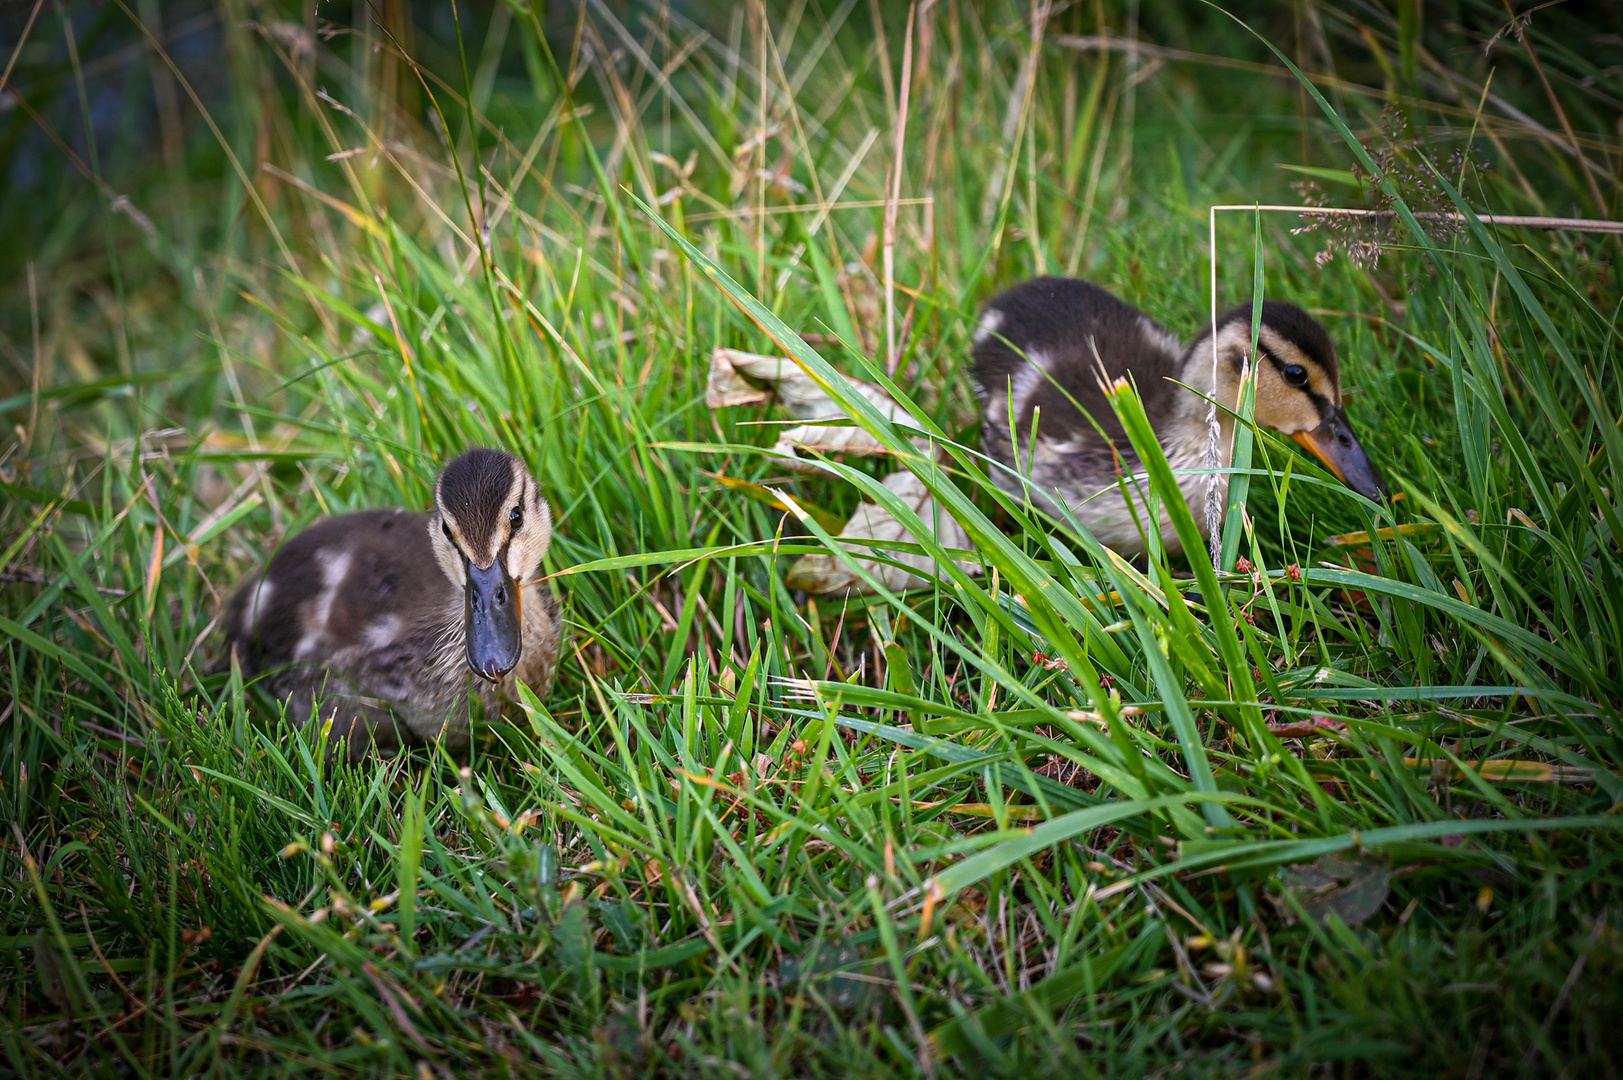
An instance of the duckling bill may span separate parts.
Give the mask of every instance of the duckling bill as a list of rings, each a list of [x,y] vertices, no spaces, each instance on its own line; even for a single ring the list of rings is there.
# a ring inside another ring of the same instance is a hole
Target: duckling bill
[[[988,303],[974,339],[974,380],[982,408],[984,448],[1000,466],[992,471],[999,486],[1059,517],[1067,510],[1102,543],[1129,557],[1145,551],[1145,535],[1124,499],[1117,477],[1141,471],[1138,460],[1105,395],[1105,388],[1121,377],[1133,381],[1196,521],[1204,531],[1207,476],[1190,470],[1206,469],[1208,402],[1195,390],[1211,393],[1214,331],[1216,340],[1220,468],[1231,464],[1233,418],[1226,412],[1238,410],[1242,372],[1251,349],[1252,306],[1246,303],[1225,313],[1187,346],[1145,314],[1089,281],[1048,277],[1017,285]],[[1386,486],[1353,431],[1343,406],[1339,361],[1325,329],[1297,305],[1268,300],[1262,306],[1255,370],[1255,420],[1297,441],[1349,488],[1373,500],[1386,497]],[[1180,551],[1182,545],[1164,510],[1158,527],[1167,550]]]
[[[539,574],[552,537],[551,511],[529,471],[512,455],[480,447],[451,461],[436,482],[434,508],[428,515],[387,508],[321,519],[285,543],[265,568],[241,586],[226,612],[228,642],[247,678],[256,679],[286,705],[290,719],[330,721],[332,742],[356,752],[370,742],[387,751],[409,741],[443,738],[452,745],[466,745],[471,699],[492,715],[512,705],[519,681],[544,695],[553,682],[561,634],[559,598]]]

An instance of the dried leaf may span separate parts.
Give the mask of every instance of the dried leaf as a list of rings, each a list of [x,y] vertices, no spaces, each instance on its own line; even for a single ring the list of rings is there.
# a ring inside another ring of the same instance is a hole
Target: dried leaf
[[[782,431],[773,449],[796,459],[802,449],[827,454],[881,455],[891,452],[864,429],[849,423],[845,413],[818,383],[790,359],[753,354],[719,347],[713,352],[706,398],[710,408],[764,403],[774,395],[797,420],[806,421]],[[896,423],[918,428],[920,422],[879,387],[855,379],[847,382],[872,403],[881,414]],[[825,472],[824,467],[814,459],[786,460],[785,465],[798,471]],[[923,450],[923,440],[915,440]]]
[[[1347,926],[1356,926],[1366,921],[1378,911],[1388,895],[1391,876],[1390,866],[1378,859],[1357,855],[1326,855],[1311,863],[1288,867],[1283,876],[1284,887],[1299,900],[1310,918],[1322,925],[1331,913],[1336,914]]]
[[[819,594],[851,590],[861,593],[872,591],[865,580],[853,569],[830,553],[804,556],[790,569],[786,582],[791,588]],[[920,479],[911,472],[900,471],[885,478],[882,483],[910,506],[924,522],[936,522],[938,542],[950,549],[967,549],[971,546],[967,535],[954,519],[937,508],[934,498]],[[885,554],[899,566],[868,557],[854,557],[855,564],[873,575],[888,591],[897,592],[923,588],[942,572],[930,556],[891,551]],[[864,501],[839,535],[842,539],[859,540],[867,539],[913,543],[918,541],[888,511],[874,503]],[[961,562],[957,565],[969,574],[979,574],[979,565]]]
[[[1347,730],[1347,725],[1344,721],[1331,717],[1316,715],[1305,721],[1268,724],[1268,730],[1278,738],[1310,738]]]
[[[892,451],[852,422],[818,382],[791,360],[718,347],[712,355],[706,401],[711,408],[762,403],[774,396],[801,423],[782,430],[772,450],[784,466],[797,472],[828,473],[822,461],[801,455],[808,451],[823,455],[885,455]],[[935,522],[937,540],[949,549],[970,549],[969,538],[957,522],[941,511],[923,483],[909,471],[897,471],[881,481],[926,522]],[[804,556],[791,569],[786,580],[790,587],[818,594],[846,591],[871,592],[864,578],[833,555]],[[893,566],[871,557],[858,559],[858,565],[876,577],[888,591],[919,589],[940,575],[940,568],[927,556],[890,552],[887,556],[902,565]],[[917,539],[886,510],[872,502],[864,502],[838,532],[843,539],[918,543]],[[847,381],[882,414],[895,423],[919,429],[920,422],[880,387],[855,380]],[[786,494],[718,476],[721,481],[779,507],[798,502]],[[979,574],[979,565],[959,563],[967,573]],[[806,512],[832,531],[828,522],[807,507]],[[929,452],[927,439],[913,439],[921,451]]]
[[[1488,781],[1588,784],[1596,782],[1594,768],[1538,761],[1499,759],[1479,760],[1462,758],[1462,764],[1476,772],[1481,779]],[[1442,778],[1460,782],[1466,774],[1449,759],[1434,759],[1404,758],[1405,764],[1414,767],[1429,767]]]
[[[1326,538],[1326,544],[1333,547],[1369,546],[1373,537],[1388,542],[1400,537],[1413,541],[1442,533],[1442,526],[1436,523],[1423,522],[1402,524],[1396,527],[1379,528],[1372,533],[1368,531],[1362,531],[1333,535]]]
[[[727,355],[734,350],[718,349],[713,354],[707,383],[706,404],[711,409],[764,403],[772,397],[771,391],[752,384],[741,377]]]

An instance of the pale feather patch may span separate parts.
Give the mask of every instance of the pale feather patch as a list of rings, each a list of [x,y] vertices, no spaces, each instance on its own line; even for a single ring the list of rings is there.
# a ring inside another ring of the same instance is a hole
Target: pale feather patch
[[[352,553],[346,550],[333,553],[323,551],[318,553],[318,559],[322,565],[323,583],[326,593],[335,593],[347,575],[352,562]]]
[[[983,315],[973,336],[973,344],[978,347],[997,334],[1004,322],[1004,314],[1000,309],[990,308]]]
[[[1139,328],[1141,333],[1151,346],[1175,358],[1183,356],[1184,346],[1177,338],[1145,316],[1139,318]]]
[[[1024,418],[1028,400],[1045,378],[1044,369],[1028,361],[1012,373],[1003,384],[985,387],[984,414],[986,420],[997,426],[1007,428],[1011,413],[1020,421]],[[1040,354],[1031,353],[1030,360],[1040,360]]]
[[[1204,519],[1203,511],[1209,484],[1216,493],[1220,507],[1226,503],[1229,476],[1226,472],[1214,474],[1207,470],[1229,468],[1232,461],[1232,423],[1225,418],[1220,423],[1222,434],[1218,442],[1218,454],[1215,463],[1209,458],[1206,433],[1203,429],[1197,437],[1190,437],[1183,440],[1169,440],[1162,445],[1178,485],[1198,526],[1204,531],[1212,524]],[[1175,536],[1168,520],[1164,533]],[[1176,542],[1169,539],[1169,546]]]
[[[1026,409],[1031,401],[1031,397],[1048,379],[1048,357],[1035,349],[1026,353],[1026,365],[1017,371],[1010,380],[1014,395],[1014,417],[1026,416]]]
[[[365,631],[365,641],[368,646],[375,649],[382,648],[394,642],[404,624],[400,615],[388,614],[376,619]]]
[[[348,551],[331,552],[322,551],[317,553],[316,558],[321,567],[323,586],[322,591],[307,610],[305,625],[307,631],[295,651],[295,659],[303,659],[312,655],[320,649],[325,638],[325,632],[338,591],[350,568],[353,555]]]
[[[262,579],[250,594],[242,615],[242,631],[245,635],[250,634],[255,630],[262,611],[273,591],[273,584],[267,579]]]
[[[1139,525],[1158,529],[1164,548],[1175,554],[1183,547],[1164,505],[1156,523],[1148,520],[1144,498],[1148,483],[1141,477],[1128,477],[1126,499],[1116,482],[1100,483],[1093,490],[1083,491],[1073,487],[1058,490],[1044,488],[1040,481],[1033,481],[1030,490],[1033,501],[1063,518],[1062,505],[1078,523],[1104,545],[1130,558],[1144,553],[1145,543]],[[1204,526],[1202,511],[1208,479],[1205,455],[1206,430],[1202,424],[1192,429],[1185,438],[1167,440],[1163,445],[1180,490],[1198,524]],[[1030,470],[1038,475],[1050,474],[1063,456],[1071,451],[1069,443],[1037,438],[1036,459]],[[1019,479],[998,474],[998,485],[1018,496],[1025,495]],[[1220,450],[1217,468],[1226,468],[1231,458],[1226,438]],[[1227,491],[1228,476],[1220,473],[1214,481],[1220,499]],[[1023,445],[1016,451],[1023,464],[1027,455]],[[1137,512],[1137,520],[1126,504],[1130,498]]]

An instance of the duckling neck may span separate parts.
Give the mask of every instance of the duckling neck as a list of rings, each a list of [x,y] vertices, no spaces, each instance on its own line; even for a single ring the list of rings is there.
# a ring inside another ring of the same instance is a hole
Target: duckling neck
[[[466,665],[467,619],[463,592],[459,587],[436,621],[439,648],[431,665],[440,684],[452,688],[456,699],[454,711],[466,716],[468,692],[478,697],[487,716],[494,716],[502,709],[504,701],[517,699],[517,681],[525,681],[542,694],[549,685],[555,661],[557,632],[555,595],[544,579],[537,575],[521,584],[522,653],[518,665],[495,684],[469,675]]]
[[[440,610],[433,613],[429,618],[436,647],[424,668],[433,684],[442,687],[447,701],[454,702],[457,710],[465,710],[463,688],[466,682],[466,618],[464,590],[454,582],[457,587],[450,591]]]
[[[1191,513],[1202,534],[1208,532],[1207,501],[1211,491],[1211,468],[1228,469],[1232,460],[1233,411],[1238,399],[1237,380],[1227,366],[1219,363],[1217,392],[1212,394],[1212,368],[1209,342],[1197,342],[1185,357],[1168,416],[1158,428],[1161,444]],[[1218,505],[1225,503],[1229,476],[1225,473],[1216,476]],[[1215,446],[1211,421],[1214,400],[1217,404]]]
[[[1214,402],[1219,431],[1216,449],[1219,467],[1228,468],[1232,458],[1233,413],[1238,405],[1238,379],[1227,365],[1219,363],[1217,383],[1214,394],[1212,362],[1209,342],[1202,341],[1193,346],[1185,356],[1169,416],[1161,431],[1161,442],[1174,469],[1206,467],[1212,436],[1211,422]]]

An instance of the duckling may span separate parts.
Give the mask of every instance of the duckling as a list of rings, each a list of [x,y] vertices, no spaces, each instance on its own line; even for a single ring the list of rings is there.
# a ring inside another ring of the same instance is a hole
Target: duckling
[[[315,715],[331,726],[331,746],[357,753],[370,742],[386,753],[409,741],[442,738],[452,747],[468,744],[470,698],[477,698],[489,716],[512,704],[521,681],[543,696],[552,686],[560,645],[561,620],[558,596],[539,574],[553,535],[550,507],[520,459],[499,451],[475,447],[452,461],[437,479],[433,509],[428,515],[384,508],[321,519],[285,543],[264,569],[239,588],[226,613],[227,644],[248,678],[258,677],[297,722]]]
[[[1146,315],[1094,283],[1047,276],[1018,285],[988,302],[973,340],[973,377],[981,403],[985,451],[1003,467],[992,469],[1000,487],[1058,517],[1062,503],[1101,543],[1130,558],[1145,552],[1145,537],[1123,497],[1117,476],[1141,471],[1138,460],[1105,395],[1105,387],[1125,376],[1133,381],[1196,521],[1204,532],[1207,475],[1184,471],[1207,469],[1208,400],[1194,391],[1212,387],[1213,328],[1209,326],[1188,347]],[[1299,307],[1279,301],[1263,302],[1255,377],[1255,420],[1297,441],[1351,489],[1369,498],[1385,498],[1387,488],[1352,430],[1343,406],[1338,358],[1325,329]],[[1251,304],[1228,310],[1216,321],[1217,403],[1232,412],[1238,408],[1241,373],[1251,346]],[[1227,469],[1231,460],[1233,418],[1220,407],[1219,465]],[[1158,526],[1168,552],[1183,550],[1164,509]],[[1226,493],[1227,475],[1219,477],[1220,492]]]

